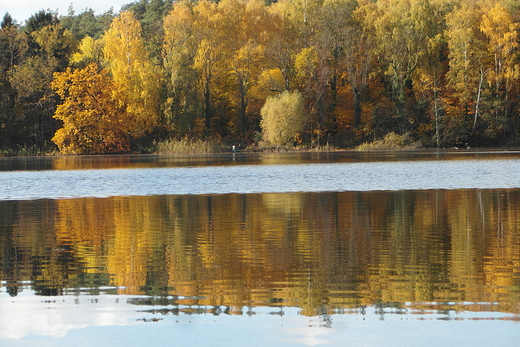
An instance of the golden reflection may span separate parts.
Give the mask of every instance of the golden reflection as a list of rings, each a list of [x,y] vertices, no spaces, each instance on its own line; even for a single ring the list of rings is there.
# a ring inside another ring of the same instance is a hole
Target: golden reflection
[[[182,295],[184,305],[228,306],[231,312],[240,313],[242,308],[254,306],[298,306],[308,315],[335,310],[347,310],[371,305],[386,310],[400,310],[404,305],[415,310],[487,310],[520,313],[520,190],[468,190],[432,191],[204,195],[96,198],[83,199],[0,202],[1,279],[14,294],[20,282],[29,281],[40,295],[56,295],[75,288],[86,288],[95,291],[104,286],[116,287],[119,294]]]

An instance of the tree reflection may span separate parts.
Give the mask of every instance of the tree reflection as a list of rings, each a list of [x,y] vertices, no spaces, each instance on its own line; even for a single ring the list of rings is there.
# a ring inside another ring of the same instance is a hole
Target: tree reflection
[[[38,295],[60,295],[66,293],[98,293],[108,286],[117,294],[142,294],[172,300],[168,305],[200,306],[212,313],[248,314],[256,306],[291,307],[300,307],[304,315],[321,316],[326,326],[331,314],[340,310],[374,308],[382,314],[410,309],[443,311],[488,309],[518,313],[520,253],[520,190],[468,190],[431,191],[203,195],[128,197],[0,202],[1,279],[10,295],[16,295],[21,282],[30,283]],[[492,308],[467,304],[497,302]]]

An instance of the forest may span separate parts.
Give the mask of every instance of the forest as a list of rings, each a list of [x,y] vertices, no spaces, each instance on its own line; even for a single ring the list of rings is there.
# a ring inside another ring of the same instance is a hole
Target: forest
[[[427,148],[520,146],[520,1],[514,0],[262,0],[181,1],[163,0],[139,0],[122,7],[121,11],[98,14],[88,8],[77,14],[71,5],[66,16],[47,10],[40,10],[22,22],[5,13],[0,28],[0,154],[57,152],[69,154],[148,152],[161,143],[174,140],[207,141],[244,148],[295,147],[313,148],[323,146],[350,148],[394,134],[409,138]]]

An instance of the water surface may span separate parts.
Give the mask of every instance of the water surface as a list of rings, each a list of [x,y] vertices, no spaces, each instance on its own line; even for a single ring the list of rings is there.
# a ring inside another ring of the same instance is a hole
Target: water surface
[[[420,153],[413,154],[393,153],[364,154],[338,153],[315,155],[290,154],[246,157],[224,155],[211,162],[209,157],[179,160],[178,166],[174,157],[74,157],[35,159],[31,165],[7,167],[0,173],[0,264],[0,341],[2,345],[124,346],[133,345],[206,345],[256,346],[334,345],[359,346],[516,346],[520,335],[520,196],[517,153]],[[119,164],[103,169],[100,161]]]
[[[482,155],[460,155],[442,156],[435,152],[417,152],[417,157],[409,157],[375,154],[372,160],[362,161],[355,152],[329,154],[316,155],[315,163],[306,155],[300,160],[283,155],[279,157],[242,154],[219,155],[213,165],[200,165],[201,161],[211,161],[207,156],[194,157],[187,161],[196,164],[185,166],[186,158],[181,158],[176,166],[171,158],[167,161],[161,156],[150,157],[116,156],[110,161],[103,157],[86,158],[84,163],[77,157],[37,160],[32,166],[34,170],[22,170],[0,171],[0,200],[97,197],[147,195],[200,194],[318,192],[448,189],[488,189],[520,187],[520,160],[519,155],[501,151],[494,157],[486,153]],[[117,162],[121,167],[100,169],[99,161]],[[135,163],[150,165],[150,158],[156,158],[159,167],[135,167]],[[63,169],[49,170],[36,170],[38,162],[42,168],[59,167]]]

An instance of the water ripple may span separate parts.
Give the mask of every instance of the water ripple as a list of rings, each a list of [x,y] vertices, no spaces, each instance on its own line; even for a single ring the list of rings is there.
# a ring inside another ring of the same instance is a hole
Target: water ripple
[[[516,159],[506,160],[470,160],[349,163],[295,164],[289,165],[257,165],[151,168],[78,170],[18,171],[0,172],[0,200],[23,200],[49,198],[54,199],[67,198],[148,195],[199,194],[256,193],[351,191],[450,189],[485,189],[520,188],[520,160]]]

